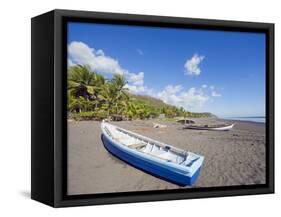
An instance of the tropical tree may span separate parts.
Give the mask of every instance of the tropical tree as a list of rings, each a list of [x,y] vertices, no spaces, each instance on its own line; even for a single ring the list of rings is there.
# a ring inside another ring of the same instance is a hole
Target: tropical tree
[[[100,97],[101,92],[106,82],[106,80],[103,76],[92,71],[88,65],[76,65],[69,67],[68,74],[68,91],[76,100],[72,102],[73,106],[80,107],[75,111],[81,111],[81,104],[83,104],[83,110],[86,111],[92,110],[96,110],[98,106],[102,103],[102,99]],[[82,97],[83,99],[79,98]]]
[[[123,75],[117,74],[115,74],[111,80],[104,85],[102,90],[101,91],[101,99],[103,99],[107,105],[107,109],[108,115],[109,116],[114,106],[117,114],[119,113],[119,105],[120,105],[122,101],[128,100],[129,97],[126,92],[127,90],[127,88],[125,88],[126,82],[126,81]]]
[[[73,112],[80,113],[85,107],[85,99],[83,97],[79,97],[77,98],[73,97],[68,91],[68,104],[67,102],[68,111]]]
[[[78,98],[80,96],[86,99],[89,99],[92,94],[94,93],[95,79],[95,73],[91,71],[90,67],[86,65],[75,65],[70,67],[69,66],[68,75],[68,89],[71,93],[74,96]]]

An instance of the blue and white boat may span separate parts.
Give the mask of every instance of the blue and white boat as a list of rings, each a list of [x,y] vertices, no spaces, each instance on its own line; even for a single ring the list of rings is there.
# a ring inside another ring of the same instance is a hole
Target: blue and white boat
[[[226,124],[210,125],[201,125],[185,124],[183,128],[184,129],[189,129],[198,130],[202,130],[219,131],[228,131],[232,129],[234,127],[235,123],[231,124]]]
[[[200,170],[203,163],[204,157],[200,155],[174,147],[127,130],[121,128],[103,121],[101,125],[103,143],[107,150],[115,156],[133,166],[165,180],[183,186],[194,184],[200,174]]]

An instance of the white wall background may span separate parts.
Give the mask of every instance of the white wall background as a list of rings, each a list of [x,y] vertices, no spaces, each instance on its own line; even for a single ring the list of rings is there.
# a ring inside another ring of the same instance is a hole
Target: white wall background
[[[0,151],[0,216],[18,216],[22,215],[37,216],[98,216],[112,215],[123,216],[187,216],[205,216],[209,215],[224,216],[264,216],[277,213],[279,209],[281,196],[280,191],[280,147],[281,137],[278,133],[281,128],[281,118],[280,113],[276,113],[276,195],[245,196],[207,199],[129,204],[58,209],[53,209],[29,199],[30,185],[30,83],[30,18],[55,8],[98,11],[132,13],[143,14],[176,16],[202,18],[267,22],[272,22],[276,24],[276,41],[275,45],[276,63],[276,111],[281,110],[281,103],[278,95],[281,91],[281,85],[277,85],[281,81],[279,60],[281,49],[280,45],[281,31],[280,27],[281,21],[279,1],[275,0],[262,1],[258,0],[253,1],[237,0],[226,1],[222,0],[205,1],[201,0],[192,1],[184,0],[161,1],[143,0],[82,0],[78,1],[68,0],[48,0],[44,1],[28,0],[20,1],[11,0],[0,2],[1,11],[0,16],[0,59],[1,63],[0,72],[0,100]]]

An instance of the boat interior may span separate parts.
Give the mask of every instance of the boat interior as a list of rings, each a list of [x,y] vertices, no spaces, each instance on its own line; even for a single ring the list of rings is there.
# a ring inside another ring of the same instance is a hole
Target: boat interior
[[[176,148],[163,143],[148,139],[144,138],[141,136],[126,130],[116,127],[105,127],[105,131],[115,140],[124,145],[130,148],[146,154],[160,159],[168,162],[172,162],[180,165],[189,166],[199,158],[198,156],[186,151],[182,150]]]

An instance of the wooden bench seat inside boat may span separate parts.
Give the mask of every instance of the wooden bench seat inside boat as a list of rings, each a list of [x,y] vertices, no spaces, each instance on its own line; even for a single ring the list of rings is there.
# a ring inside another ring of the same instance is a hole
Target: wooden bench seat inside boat
[[[137,144],[132,144],[127,147],[135,149],[139,150],[145,147],[146,147],[147,144],[143,143],[135,143]]]

